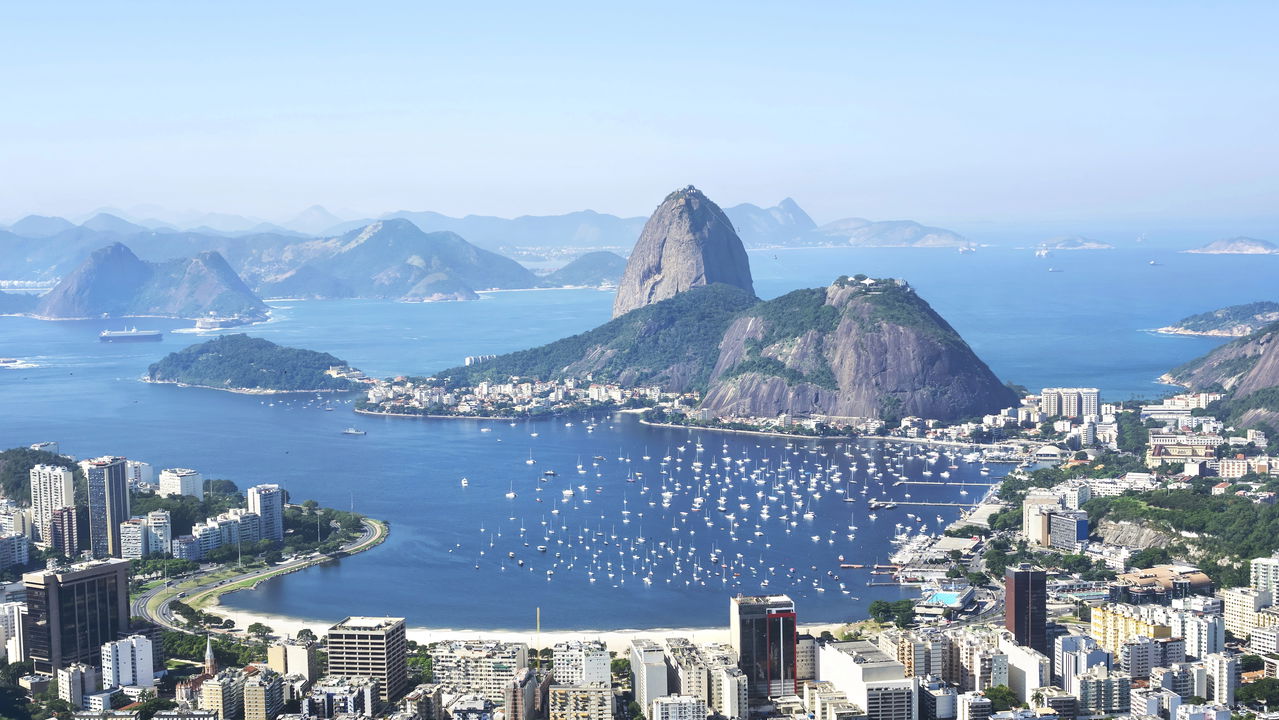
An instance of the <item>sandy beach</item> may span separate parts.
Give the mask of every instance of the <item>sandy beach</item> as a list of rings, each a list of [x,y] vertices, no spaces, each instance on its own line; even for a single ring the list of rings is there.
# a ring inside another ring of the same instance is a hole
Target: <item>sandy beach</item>
[[[477,630],[408,626],[407,633],[409,639],[423,644],[448,640],[477,639],[527,643],[531,647],[548,647],[560,642],[575,640],[602,640],[611,652],[625,653],[633,639],[648,638],[660,641],[670,637],[686,637],[696,643],[730,642],[725,601],[725,626],[706,628],[678,628],[632,629],[594,631],[590,630],[544,630],[539,634],[532,630]],[[212,604],[204,610],[233,619],[236,627],[241,630],[256,622],[260,622],[270,627],[277,636],[292,636],[306,627],[322,638],[327,632],[329,627],[343,618],[335,618],[330,622],[320,622],[282,616],[261,614],[235,610]],[[840,622],[814,625],[801,625],[800,631],[816,635],[824,631],[837,632],[846,625]]]

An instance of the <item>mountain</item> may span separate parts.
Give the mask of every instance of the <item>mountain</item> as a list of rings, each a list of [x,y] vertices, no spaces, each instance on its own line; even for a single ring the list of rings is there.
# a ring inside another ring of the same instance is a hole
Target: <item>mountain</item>
[[[149,228],[135,224],[113,215],[105,213],[99,213],[82,223],[80,227],[99,232],[120,235],[130,235],[149,232]]]
[[[1279,321],[1279,303],[1267,301],[1260,301],[1252,303],[1230,306],[1213,311],[1198,314],[1187,317],[1171,325],[1157,329],[1156,333],[1232,337],[1243,337],[1252,334],[1268,324]]]
[[[415,300],[464,300],[476,298],[475,290],[495,288],[528,288],[538,285],[537,277],[517,262],[475,246],[452,232],[425,233],[408,220],[392,219],[376,222],[334,238],[296,243],[285,250],[293,268],[263,280],[262,290],[270,295],[325,297],[334,288],[343,288],[342,296]]]
[[[351,380],[329,375],[326,371],[332,367],[344,367],[348,364],[330,354],[281,346],[267,340],[231,333],[169,354],[148,368],[147,380],[151,382],[174,383],[234,391],[310,392],[354,389],[359,386]]]
[[[10,293],[0,292],[0,314],[24,314],[32,311],[35,307],[38,301],[38,296],[33,294],[25,293]]]
[[[34,215],[28,215],[10,226],[9,231],[18,236],[29,238],[46,238],[75,227],[74,224],[60,217],[53,217]]]
[[[159,263],[143,262],[124,244],[114,243],[92,253],[79,267],[65,277],[48,293],[41,298],[32,314],[46,318],[76,318],[146,316],[197,318],[211,314],[255,318],[266,317],[266,308],[217,252],[203,252],[192,258],[182,258]]]
[[[436,375],[450,383],[472,385],[484,380],[505,380],[511,376],[530,377],[542,379],[589,378],[597,382],[613,382],[630,386],[659,384],[673,391],[704,390],[717,356],[718,344],[735,315],[759,302],[752,293],[721,283],[692,288],[663,301],[636,309],[592,330],[536,348],[507,354],[486,362],[447,370]]]
[[[798,290],[754,307],[736,317],[719,344],[719,353],[702,406],[716,415],[773,417],[781,413],[831,416],[898,418],[909,415],[949,421],[986,414],[1016,404],[1017,395],[998,380],[952,328],[906,284],[892,280],[842,277],[828,288]]]
[[[1050,239],[1037,245],[1037,249],[1066,251],[1075,250],[1090,250],[1113,249],[1114,245],[1080,236],[1069,236]]]
[[[751,248],[810,245],[820,240],[820,236],[815,235],[816,225],[809,215],[792,199],[788,197],[772,208],[761,208],[748,202],[724,209],[745,247]]]
[[[649,218],[635,245],[619,284],[613,310],[615,318],[637,308],[667,299],[693,287],[721,283],[740,288],[753,295],[754,291],[747,254],[730,221],[720,208],[691,185],[669,194]]]
[[[621,277],[628,261],[619,255],[608,251],[597,251],[584,254],[558,270],[543,278],[543,284],[553,287],[594,287],[609,283],[616,284]]]
[[[283,224],[284,228],[309,235],[321,235],[326,233],[329,229],[342,223],[341,219],[331,213],[320,205],[313,205]]]
[[[1264,240],[1240,236],[1232,238],[1217,240],[1201,248],[1186,250],[1182,252],[1196,254],[1279,254],[1279,246]]]
[[[512,218],[472,215],[456,218],[433,212],[399,211],[385,215],[382,219],[407,219],[425,232],[447,231],[455,233],[484,248],[511,253],[520,248],[573,248],[622,249],[630,246],[643,225],[644,218],[624,218],[587,210],[551,216],[523,216]],[[329,229],[329,233],[343,233],[368,224],[374,220],[361,220],[341,224]]]
[[[940,228],[925,226],[913,221],[904,220],[894,221],[872,221],[861,218],[845,218],[819,227],[816,232],[826,237],[829,242],[865,247],[959,247],[970,246],[971,242],[959,234]]]
[[[1265,427],[1268,434],[1279,431],[1279,322],[1268,325],[1248,336],[1226,343],[1203,356],[1170,371],[1163,379],[1186,387],[1194,391],[1227,392],[1226,398],[1208,407],[1210,411],[1238,427]]]

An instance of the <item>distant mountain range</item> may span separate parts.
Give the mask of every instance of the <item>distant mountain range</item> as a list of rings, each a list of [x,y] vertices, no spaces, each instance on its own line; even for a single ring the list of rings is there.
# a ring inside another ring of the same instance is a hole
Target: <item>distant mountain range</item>
[[[1162,379],[1197,392],[1210,391],[1227,393],[1213,410],[1234,427],[1258,427],[1272,435],[1279,430],[1279,322],[1274,322],[1244,337],[1239,338],[1218,347],[1207,354],[1171,370]]]
[[[1157,329],[1156,332],[1168,334],[1195,335],[1229,337],[1242,337],[1247,336],[1274,322],[1279,321],[1279,303],[1268,301],[1260,301],[1246,304],[1230,306],[1216,310],[1189,316],[1171,325]]]

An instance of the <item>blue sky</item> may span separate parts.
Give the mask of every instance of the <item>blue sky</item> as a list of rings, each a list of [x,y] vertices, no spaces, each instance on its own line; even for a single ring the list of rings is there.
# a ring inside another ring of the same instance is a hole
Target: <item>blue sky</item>
[[[643,3],[620,9],[609,3],[219,3],[12,3],[0,10],[0,178],[0,220],[32,212],[74,214],[105,206],[161,205],[286,219],[312,203],[364,216],[399,209],[504,215],[556,213],[585,208],[628,215],[646,214],[674,187],[694,182],[722,204],[771,204],[790,194],[820,222],[851,215],[957,224],[1224,220],[1256,233],[1274,228],[1279,198],[1279,43],[1279,3]]]

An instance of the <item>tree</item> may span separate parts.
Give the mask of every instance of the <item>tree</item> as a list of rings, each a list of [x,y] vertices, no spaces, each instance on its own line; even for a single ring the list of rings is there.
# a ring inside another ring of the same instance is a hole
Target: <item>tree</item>
[[[636,701],[632,700],[627,704],[627,714],[631,720],[644,720],[645,717],[642,706]]]
[[[611,660],[610,667],[611,673],[616,676],[628,676],[630,673],[630,661],[626,658],[615,658]]]
[[[305,642],[317,642],[317,637],[311,629],[307,628],[302,628],[296,635],[296,639]]]
[[[1242,672],[1254,672],[1264,669],[1264,661],[1260,656],[1254,655],[1242,655],[1240,658],[1240,668]]]
[[[246,628],[247,633],[253,636],[257,637],[261,640],[265,640],[273,631],[271,627],[259,622],[254,622]]]
[[[996,712],[1000,712],[1008,710],[1018,705],[1018,699],[1014,692],[1006,685],[997,685],[989,688],[983,693],[986,698],[991,701],[992,709]]]
[[[1255,682],[1240,686],[1236,693],[1236,698],[1240,703],[1251,704],[1261,703],[1268,705],[1279,703],[1279,679],[1271,678],[1264,678]]]

